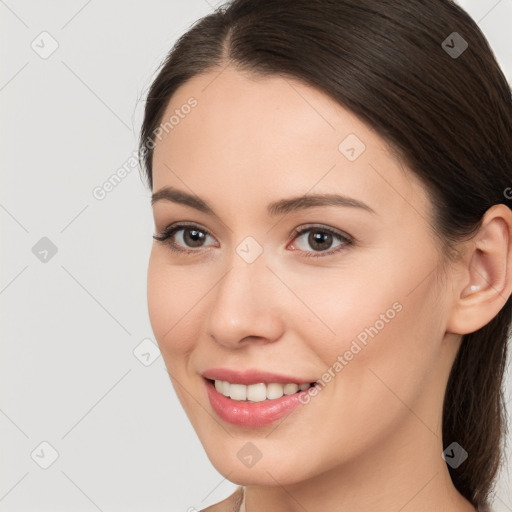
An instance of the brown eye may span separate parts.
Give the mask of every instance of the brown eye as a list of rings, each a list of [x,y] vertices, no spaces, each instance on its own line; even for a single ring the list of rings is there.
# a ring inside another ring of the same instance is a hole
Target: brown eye
[[[306,253],[304,257],[319,257],[331,255],[353,244],[353,239],[347,235],[343,233],[335,231],[330,228],[315,226],[295,230],[295,239],[300,239],[303,235],[308,234],[304,239],[301,244],[294,243],[300,251]],[[333,250],[329,250],[336,239],[340,242]],[[309,246],[313,251],[307,250]]]
[[[154,239],[161,242],[165,242],[171,249],[180,252],[197,252],[193,249],[202,248],[207,237],[212,237],[206,230],[194,225],[188,225],[180,224],[178,225],[170,226],[161,233],[153,236]],[[176,238],[175,235],[179,233],[180,233]]]
[[[183,228],[183,233],[182,238],[186,245],[190,247],[200,247],[205,240],[206,236],[203,232],[194,228]]]

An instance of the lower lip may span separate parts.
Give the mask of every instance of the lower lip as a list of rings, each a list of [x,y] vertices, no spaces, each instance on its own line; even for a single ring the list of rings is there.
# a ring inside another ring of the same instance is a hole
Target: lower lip
[[[305,390],[291,395],[284,395],[278,399],[267,400],[260,402],[249,402],[232,400],[216,390],[214,383],[204,378],[208,396],[212,407],[218,416],[222,419],[232,424],[247,427],[259,427],[271,424],[285,416],[300,405],[304,405],[300,400],[301,396],[305,396],[309,390]]]

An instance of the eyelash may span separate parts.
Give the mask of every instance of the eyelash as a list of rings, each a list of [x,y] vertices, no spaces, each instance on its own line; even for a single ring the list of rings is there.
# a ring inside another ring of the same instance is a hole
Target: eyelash
[[[328,233],[344,243],[333,250],[327,251],[298,251],[306,253],[303,257],[307,258],[311,257],[315,258],[331,256],[353,245],[355,239],[334,229],[321,226],[315,226],[311,226],[295,229],[292,234],[292,240],[307,232],[315,230],[324,233]],[[174,234],[184,228],[194,229],[203,233],[207,236],[212,236],[209,232],[197,225],[191,224],[183,224],[178,224],[169,226],[160,233],[153,236],[154,239],[167,245],[174,252],[189,254],[201,252],[200,249],[196,250],[192,249],[184,249],[171,240],[167,242]]]

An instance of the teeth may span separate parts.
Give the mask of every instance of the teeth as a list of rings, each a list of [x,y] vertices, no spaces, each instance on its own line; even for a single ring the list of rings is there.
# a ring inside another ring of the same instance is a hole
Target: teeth
[[[240,400],[240,401],[248,399],[247,398],[247,386],[240,384],[232,384],[226,383],[228,389],[227,389],[229,396],[235,400]]]
[[[306,383],[299,385],[295,383],[288,383],[284,385],[277,383],[271,383],[269,384],[261,383],[249,385],[237,384],[232,384],[226,381],[214,380],[216,390],[226,396],[237,401],[245,401],[260,402],[269,399],[276,399],[286,395],[290,395],[309,388],[311,385]]]
[[[285,395],[289,395],[294,393],[298,391],[300,388],[300,386],[296,384],[292,383],[290,384],[286,384],[283,389]],[[309,387],[309,385],[305,385],[308,387]]]
[[[267,386],[263,383],[260,383],[251,385],[245,387],[247,391],[247,399],[254,402],[258,402],[266,400]],[[231,396],[231,385],[230,383],[230,398]]]
[[[280,384],[276,383],[272,384],[273,383],[266,385],[266,398],[269,399],[276,399],[282,397],[284,394],[284,386]]]

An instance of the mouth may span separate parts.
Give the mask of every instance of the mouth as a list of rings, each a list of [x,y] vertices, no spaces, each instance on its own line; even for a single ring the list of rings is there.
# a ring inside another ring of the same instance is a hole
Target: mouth
[[[221,394],[232,401],[239,402],[253,403],[276,400],[286,396],[294,395],[306,390],[315,385],[316,382],[298,384],[292,382],[283,384],[281,383],[265,383],[263,382],[247,385],[240,383],[234,383],[222,380],[211,379],[205,378],[205,380]]]
[[[209,378],[203,376],[206,394],[213,410],[220,419],[237,426],[248,428],[257,428],[272,424],[306,403],[305,396],[311,387],[321,387],[318,383],[271,383],[258,382],[250,384],[233,383]]]

